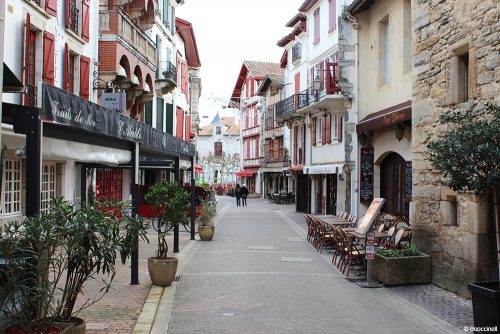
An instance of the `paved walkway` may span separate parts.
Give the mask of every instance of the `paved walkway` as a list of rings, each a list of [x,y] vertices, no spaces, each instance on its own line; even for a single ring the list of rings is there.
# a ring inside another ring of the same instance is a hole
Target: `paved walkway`
[[[168,288],[152,287],[148,276],[146,258],[154,254],[155,244],[141,245],[140,260],[140,286],[130,286],[130,265],[118,266],[113,290],[99,302],[80,315],[87,320],[88,333],[172,333],[424,333],[463,333],[463,327],[472,325],[471,302],[431,285],[375,289],[364,289],[344,278],[331,263],[331,254],[320,255],[305,239],[306,226],[302,215],[294,212],[294,206],[273,204],[261,199],[249,199],[249,207],[236,207],[232,198],[219,197],[215,238],[212,242],[190,241],[188,233],[181,233],[181,239],[177,280]],[[97,287],[87,288],[86,295],[96,292]]]

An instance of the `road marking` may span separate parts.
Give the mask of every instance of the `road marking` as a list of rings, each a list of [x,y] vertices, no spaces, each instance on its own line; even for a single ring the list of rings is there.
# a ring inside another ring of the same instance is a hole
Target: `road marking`
[[[249,245],[248,247],[249,249],[264,250],[275,250],[275,247],[274,246],[270,246],[254,245]]]
[[[305,263],[312,262],[312,260],[310,258],[306,257],[281,257],[281,261],[284,262],[300,262]]]

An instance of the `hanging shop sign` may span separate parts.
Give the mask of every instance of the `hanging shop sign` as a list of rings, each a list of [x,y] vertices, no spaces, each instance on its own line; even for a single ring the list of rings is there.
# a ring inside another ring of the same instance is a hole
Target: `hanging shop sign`
[[[102,95],[102,105],[103,107],[116,112],[121,113],[125,113],[126,109],[126,93],[122,92],[116,93],[108,93],[104,92]]]
[[[194,145],[181,140],[171,135],[116,112],[111,111],[101,106],[80,98],[61,89],[44,83],[42,87],[42,118],[43,120],[78,128],[89,132],[147,145],[159,150],[163,150],[178,154],[189,156],[194,156],[195,152]]]

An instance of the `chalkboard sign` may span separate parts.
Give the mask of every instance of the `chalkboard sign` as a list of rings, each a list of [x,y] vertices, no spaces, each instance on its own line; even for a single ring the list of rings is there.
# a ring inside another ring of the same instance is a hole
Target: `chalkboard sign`
[[[360,186],[360,198],[361,202],[371,202],[374,196],[373,191],[374,165],[374,150],[371,146],[370,148],[363,148],[361,149]]]
[[[405,164],[405,202],[411,202],[412,200],[412,161],[406,161]]]

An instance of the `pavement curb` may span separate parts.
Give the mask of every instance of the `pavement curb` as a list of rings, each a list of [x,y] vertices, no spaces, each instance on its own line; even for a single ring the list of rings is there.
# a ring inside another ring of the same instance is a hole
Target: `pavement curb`
[[[175,280],[170,286],[166,287],[152,286],[135,325],[132,333],[136,334],[165,333],[168,328],[177,284]],[[177,256],[179,262],[179,266],[176,275],[179,276],[188,264],[190,259],[192,256],[191,251],[198,248],[200,245],[196,241],[198,240],[190,240],[185,247],[183,247]],[[187,261],[182,261],[184,259]]]

